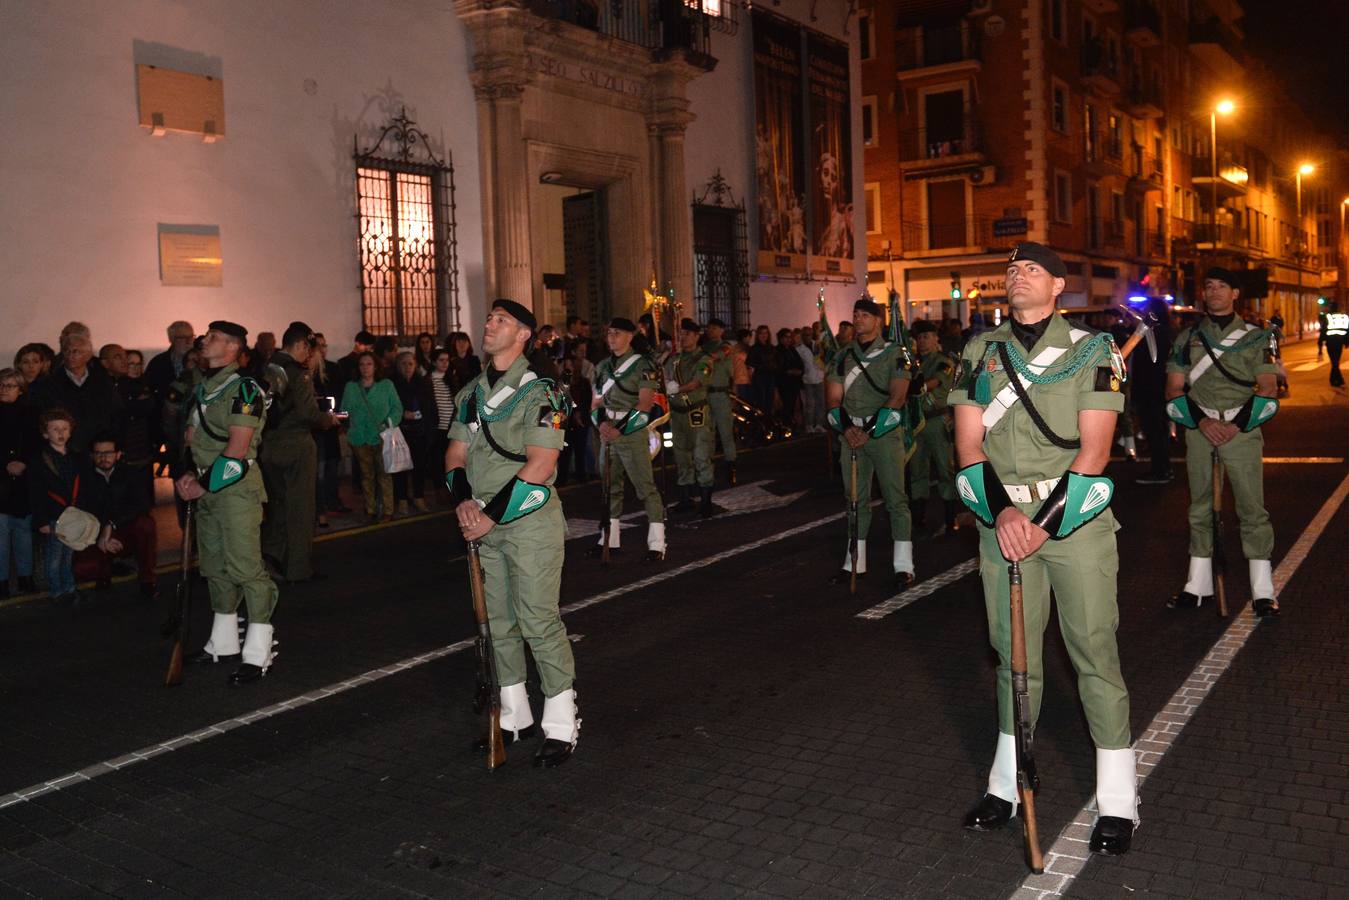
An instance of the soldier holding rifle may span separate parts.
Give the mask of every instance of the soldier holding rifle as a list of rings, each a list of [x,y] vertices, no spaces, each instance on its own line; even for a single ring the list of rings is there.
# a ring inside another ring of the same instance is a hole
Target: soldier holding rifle
[[[1113,486],[1101,473],[1107,463],[1117,415],[1122,408],[1123,362],[1109,335],[1078,329],[1055,312],[1055,300],[1065,287],[1066,267],[1057,254],[1040,244],[1024,241],[1011,253],[1006,287],[1012,317],[1000,327],[974,337],[965,348],[960,374],[948,400],[955,409],[958,493],[979,519],[981,569],[991,641],[997,655],[999,735],[986,793],[965,819],[965,827],[981,832],[1007,824],[1018,802],[1018,756],[1026,756],[1043,693],[1043,640],[1052,589],[1096,752],[1098,818],[1089,843],[1093,853],[1127,853],[1137,819],[1136,768],[1130,741],[1128,693],[1121,674],[1115,634],[1118,621],[1116,524],[1108,508]],[[1024,743],[1017,746],[1012,684],[1012,631],[1008,561],[1014,564],[1023,587],[1025,651],[1029,684]]]
[[[568,398],[549,380],[529,371],[526,354],[538,325],[531,311],[515,301],[499,298],[493,304],[484,327],[483,347],[490,364],[458,394],[446,458],[447,482],[460,529],[471,546],[476,541],[484,577],[485,597],[500,697],[500,728],[508,744],[533,734],[534,720],[525,686],[527,672],[524,645],[528,643],[538,669],[544,700],[542,719],[543,740],[534,757],[534,766],[556,767],[570,758],[579,736],[572,649],[558,610],[565,529],[560,499],[552,489],[570,407]]]

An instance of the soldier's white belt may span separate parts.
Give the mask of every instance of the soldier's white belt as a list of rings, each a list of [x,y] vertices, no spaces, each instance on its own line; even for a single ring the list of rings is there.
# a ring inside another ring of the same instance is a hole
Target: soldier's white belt
[[[1232,422],[1240,411],[1242,407],[1238,407],[1226,410],[1216,410],[1201,406],[1199,407],[1207,417],[1224,422]]]
[[[1009,498],[1015,503],[1029,503],[1035,500],[1046,500],[1050,494],[1059,482],[1061,478],[1055,478],[1028,484],[1003,484]]]

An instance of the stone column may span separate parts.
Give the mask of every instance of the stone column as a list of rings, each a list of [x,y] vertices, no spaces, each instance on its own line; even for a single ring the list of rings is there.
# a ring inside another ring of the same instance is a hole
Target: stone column
[[[692,273],[691,206],[686,184],[684,148],[685,125],[662,126],[659,130],[660,156],[660,191],[659,195],[660,225],[661,286],[670,285],[675,290],[675,299],[683,304],[685,315],[693,314],[692,293],[693,280]],[[673,333],[678,323],[674,322],[671,329]]]
[[[532,272],[528,169],[525,153],[521,105],[523,86],[498,84],[494,101],[494,131],[492,141],[495,175],[495,195],[493,225],[497,294],[534,308],[534,288]]]

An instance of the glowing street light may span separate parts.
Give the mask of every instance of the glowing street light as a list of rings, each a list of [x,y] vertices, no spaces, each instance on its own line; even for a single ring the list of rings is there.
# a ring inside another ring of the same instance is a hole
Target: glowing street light
[[[1235,110],[1235,102],[1225,97],[1217,103],[1210,113],[1212,179],[1211,184],[1211,238],[1214,254],[1217,252],[1217,200],[1218,166],[1216,136],[1216,123],[1218,114],[1229,115]]]
[[[1215,107],[1215,112],[1225,115],[1231,114],[1235,109],[1235,103],[1229,99],[1222,99]]]

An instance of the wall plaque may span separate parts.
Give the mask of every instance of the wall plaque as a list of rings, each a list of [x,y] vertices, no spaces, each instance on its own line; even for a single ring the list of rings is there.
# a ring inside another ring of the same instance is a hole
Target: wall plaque
[[[222,260],[219,230],[217,226],[173,226],[161,225],[159,229],[159,251],[161,284],[165,286],[222,287]]]

